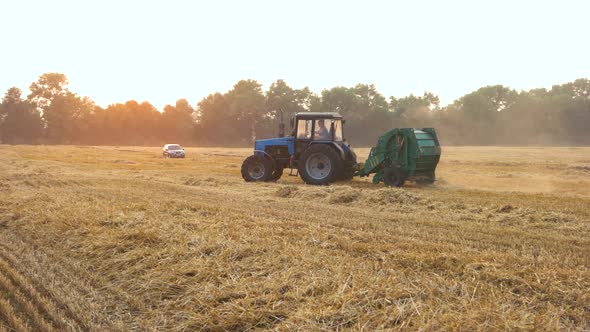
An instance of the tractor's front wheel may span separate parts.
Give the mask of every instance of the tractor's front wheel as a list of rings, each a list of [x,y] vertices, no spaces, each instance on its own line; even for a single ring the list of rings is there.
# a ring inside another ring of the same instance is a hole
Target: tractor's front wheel
[[[269,181],[273,173],[273,165],[271,161],[259,156],[253,155],[245,159],[243,163],[241,168],[241,172],[242,176],[245,181],[250,182]]]
[[[341,171],[343,161],[334,149],[328,145],[324,144],[313,144],[303,154],[298,165],[298,171],[305,183],[316,185],[325,185],[337,180],[337,178]]]
[[[383,172],[383,180],[386,186],[395,187],[401,187],[403,186],[406,179],[404,172],[399,168],[397,167],[386,167]]]
[[[283,170],[285,170],[281,167],[276,167],[273,172],[269,180],[270,181],[275,181],[275,182],[279,180],[283,174]]]

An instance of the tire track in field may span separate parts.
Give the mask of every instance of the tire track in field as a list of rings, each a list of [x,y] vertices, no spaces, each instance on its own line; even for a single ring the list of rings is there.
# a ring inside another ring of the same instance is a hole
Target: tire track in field
[[[11,330],[18,331],[32,331],[28,325],[23,321],[22,314],[18,312],[17,308],[7,300],[3,298],[0,298],[0,323],[6,324]]]
[[[12,311],[18,311],[25,321],[25,325],[28,323],[32,325],[34,331],[75,330],[89,330],[88,326],[74,314],[66,304],[55,297],[44,287],[40,284],[25,276],[19,269],[18,261],[10,252],[6,246],[2,244],[0,248],[0,289],[4,289],[7,294],[11,294],[11,301],[5,301],[3,308],[10,320],[10,309],[8,305],[12,306]],[[22,326],[18,326],[18,321],[9,321],[11,326],[17,330],[21,330]]]
[[[0,272],[0,288],[5,294],[9,294],[13,301],[25,312],[27,316],[32,322],[33,327],[37,330],[42,331],[53,331],[54,329],[52,325],[45,318],[46,314],[32,303],[23,292],[17,287],[7,278]]]
[[[0,332],[8,332],[8,328],[5,324],[3,320],[2,316],[0,316]]]
[[[0,298],[0,323],[4,325],[10,331],[32,331],[28,325],[25,321],[21,312],[9,301],[3,298]]]
[[[46,290],[39,287],[30,281],[8,263],[1,251],[0,253],[0,288],[5,290],[7,294],[11,294],[11,298],[12,306],[14,308],[18,307],[25,317],[26,321],[32,324],[35,331],[72,330],[70,329],[78,330],[82,327],[75,320],[70,318],[65,305],[49,295]]]
[[[62,331],[67,324],[67,330],[84,330],[108,331],[123,330],[130,326],[137,326],[135,320],[139,312],[145,311],[144,304],[125,293],[108,287],[108,281],[99,276],[92,274],[61,256],[40,248],[32,242],[15,234],[4,236],[0,235],[0,260],[8,261],[10,266],[19,266],[21,270],[25,270],[34,282],[35,289],[42,299],[46,299],[51,307],[51,317],[57,317],[57,321],[53,321]]]

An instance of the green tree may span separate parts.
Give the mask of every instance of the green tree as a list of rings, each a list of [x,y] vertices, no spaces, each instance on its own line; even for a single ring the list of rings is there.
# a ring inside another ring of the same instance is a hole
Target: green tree
[[[126,126],[125,129],[126,130],[125,141],[127,144],[138,145],[154,145],[160,143],[158,126],[160,122],[161,114],[153,105],[146,101],[139,103],[136,101],[133,100],[125,102],[124,106],[124,116]]]
[[[393,111],[396,124],[396,126],[411,127],[423,127],[432,125],[434,113],[435,112],[440,110],[440,102],[439,97],[430,92],[426,92],[421,96],[416,96],[412,94],[408,96],[400,98],[390,97],[389,107]]]
[[[257,135],[257,131],[266,113],[265,98],[262,92],[261,84],[254,80],[242,80],[234,85],[233,89],[228,92],[225,97],[228,103],[230,111],[234,120],[234,128],[240,133],[240,137],[245,139],[243,143],[255,141]]]
[[[348,136],[353,139],[355,144],[369,145],[374,144],[380,135],[386,131],[392,128],[392,114],[389,110],[386,98],[380,93],[376,89],[375,85],[357,84],[352,90],[356,97],[355,103],[356,107],[355,113],[360,117],[354,122],[349,121],[347,128]]]
[[[46,129],[45,134],[49,142],[71,144],[80,140],[80,136],[88,133],[88,129],[85,125],[85,121],[87,121],[89,114],[95,107],[94,103],[88,97],[82,98],[68,90],[68,80],[64,74],[56,73],[47,73],[40,76],[37,81],[31,84],[30,88],[31,92],[28,97],[29,101],[34,104],[41,113],[46,125]]]
[[[501,135],[497,135],[502,129],[502,123],[500,113],[509,110],[517,102],[518,96],[518,92],[500,85],[494,86],[486,86],[462,97],[456,101],[448,108],[450,112],[455,113],[453,118],[459,118],[461,123],[457,126],[457,130],[461,133],[463,142],[469,142],[469,144],[482,144],[487,145],[496,143]]]
[[[127,127],[127,114],[126,109],[124,104],[120,103],[111,104],[106,108],[102,117],[103,121],[102,127],[104,128],[104,134],[102,138],[106,144],[124,144],[126,132],[125,128]]]
[[[175,106],[169,105],[165,106],[161,117],[162,135],[167,142],[178,142],[184,144],[186,144],[192,140],[195,128],[195,120],[194,116],[195,110],[190,105],[186,99],[180,99],[176,101]]]
[[[294,89],[288,85],[284,80],[279,79],[271,84],[265,95],[267,108],[270,112],[280,109],[289,114],[292,115],[297,112],[309,111],[312,106],[312,100],[314,96],[317,98],[310,90],[307,86],[301,89]]]
[[[220,93],[215,93],[207,96],[197,104],[197,137],[199,141],[207,145],[220,144],[234,144],[239,141],[239,134],[232,128],[235,120],[230,112],[230,106],[224,95]]]
[[[21,90],[15,87],[8,89],[0,105],[0,142],[12,144],[20,144],[24,143],[28,144],[35,143],[41,137],[43,128],[43,123],[39,113],[31,103],[21,98]]]
[[[122,104],[120,103],[109,105],[106,110],[94,109],[95,116],[100,116],[100,123],[102,123],[105,141],[111,144],[142,145],[160,145],[163,138],[161,132],[161,121],[162,115],[155,107],[148,102],[139,103],[133,99]]]
[[[277,119],[279,110],[282,110],[285,123],[296,114],[294,113],[309,111],[312,106],[312,103],[314,96],[307,86],[302,89],[293,89],[283,80],[277,80],[271,84],[265,95],[266,99],[266,107],[267,111],[264,117],[265,123],[263,135],[269,136],[276,132],[278,127],[278,123]]]
[[[350,120],[358,120],[363,118],[362,114],[357,112],[357,97],[354,89],[340,86],[336,86],[328,90],[323,90],[321,94],[323,109],[330,112],[337,112]]]
[[[107,122],[107,111],[104,109],[96,105],[94,105],[84,120],[85,127],[86,132],[81,135],[81,143],[84,144],[100,145],[109,144],[109,142],[112,137],[112,133],[107,130],[108,125]]]
[[[550,98],[549,102],[556,113],[556,119],[553,123],[553,126],[557,126],[561,128],[561,133],[560,137],[563,137],[568,144],[579,145],[585,145],[590,144],[590,135],[586,135],[588,128],[588,123],[590,123],[590,79],[578,79],[573,82],[553,86],[549,94]]]
[[[46,136],[50,142],[57,143],[73,144],[78,141],[81,135],[85,133],[84,122],[87,118],[89,112],[94,108],[94,104],[89,98],[81,98],[70,91],[65,94],[56,96],[48,105],[43,108],[43,117],[47,123]]]
[[[354,92],[357,98],[357,103],[359,110],[361,114],[368,114],[372,112],[388,112],[388,104],[384,96],[377,91],[375,85],[357,84],[353,89]]]
[[[379,135],[381,130],[389,123],[390,114],[388,111],[388,105],[386,100],[376,89],[374,85],[357,84],[356,86],[351,88],[343,87],[335,87],[331,89],[322,91],[322,107],[324,111],[337,112],[344,116],[347,122],[345,135],[354,143],[364,145],[372,144]]]
[[[28,99],[43,110],[47,107],[50,106],[54,99],[60,96],[65,96],[69,92],[67,88],[69,83],[65,75],[60,73],[45,73],[39,77],[37,81],[31,84],[30,89],[31,93],[29,94]]]

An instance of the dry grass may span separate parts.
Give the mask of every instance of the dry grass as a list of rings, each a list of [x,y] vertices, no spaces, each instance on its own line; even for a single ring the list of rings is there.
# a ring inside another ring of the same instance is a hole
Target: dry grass
[[[0,326],[0,330],[248,330],[252,329],[301,330],[362,330],[417,329],[425,330],[590,329],[590,148],[446,148],[437,176],[439,180],[433,187],[410,184],[404,190],[372,185],[366,178],[324,187],[305,186],[298,178],[285,176],[277,183],[244,183],[238,169],[249,149],[189,149],[185,160],[163,160],[157,148],[0,146]]]

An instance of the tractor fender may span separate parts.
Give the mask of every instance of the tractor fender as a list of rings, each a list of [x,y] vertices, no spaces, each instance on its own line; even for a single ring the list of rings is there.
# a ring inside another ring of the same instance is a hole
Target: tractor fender
[[[268,159],[274,163],[272,164],[276,163],[275,159],[269,154],[265,151],[261,150],[254,150],[254,155],[257,155],[262,157]]]
[[[253,154],[267,159],[271,161],[272,164],[274,169],[276,169],[278,165],[278,164],[275,158],[273,158],[270,154],[265,151],[261,150],[254,150]]]
[[[342,147],[335,143],[336,142],[317,141],[313,141],[309,144],[311,145],[316,144],[325,144],[333,146],[339,154],[342,160],[344,160],[346,159],[346,155]]]
[[[356,164],[357,162],[357,156],[355,152],[352,147],[348,144],[345,143],[341,146],[345,154],[345,160],[350,161]]]

